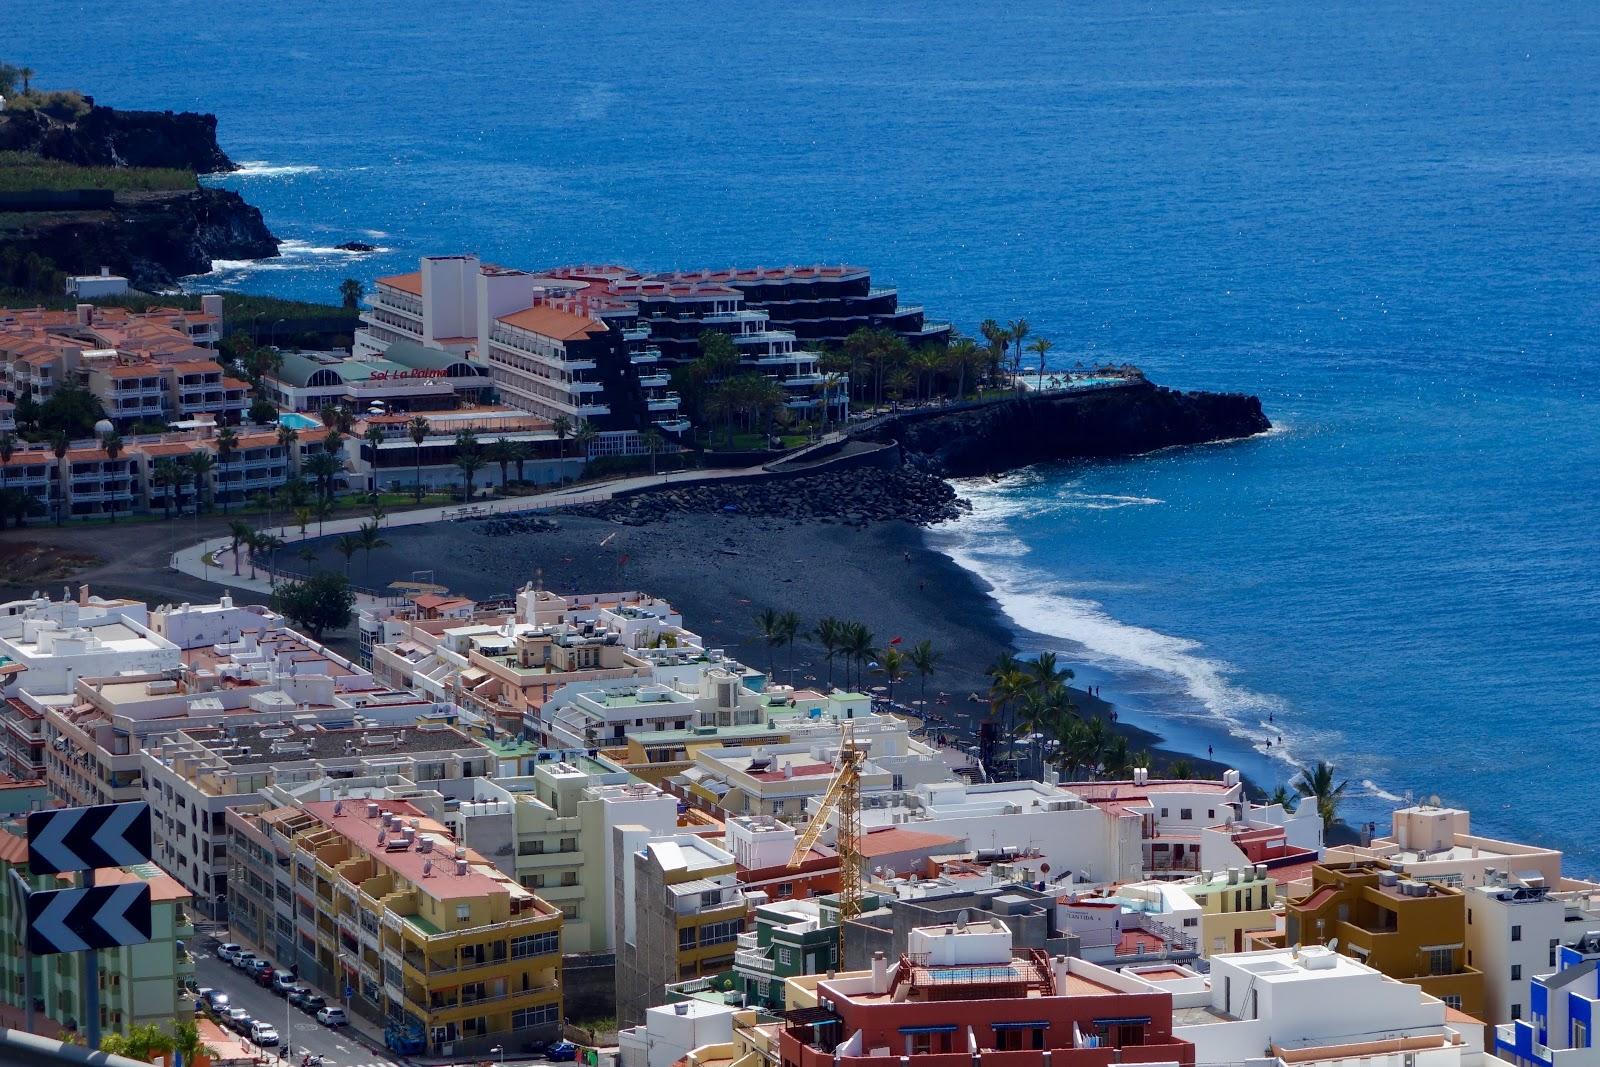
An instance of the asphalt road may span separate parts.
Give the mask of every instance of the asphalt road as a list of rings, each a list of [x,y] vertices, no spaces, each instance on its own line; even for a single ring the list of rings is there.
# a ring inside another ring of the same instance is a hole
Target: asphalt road
[[[319,1024],[315,1018],[287,1005],[287,1000],[256,984],[242,972],[215,958],[214,954],[197,959],[195,979],[198,986],[216,988],[228,994],[233,1006],[244,1008],[254,1018],[271,1023],[280,1032],[280,1038],[294,1050],[289,1062],[297,1066],[304,1051],[322,1055],[327,1067],[360,1067],[365,1064],[390,1067],[396,1063],[389,1055],[367,1048],[348,1027],[330,1029]]]

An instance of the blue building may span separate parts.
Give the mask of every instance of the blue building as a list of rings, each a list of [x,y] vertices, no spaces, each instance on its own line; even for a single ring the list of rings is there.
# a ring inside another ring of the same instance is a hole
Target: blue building
[[[1595,1009],[1600,1000],[1600,933],[1588,932],[1571,944],[1558,947],[1556,972],[1531,979],[1529,1018],[1495,1026],[1495,1054],[1521,1067],[1600,1067],[1600,1050],[1595,1043],[1594,1021],[1600,1012]]]

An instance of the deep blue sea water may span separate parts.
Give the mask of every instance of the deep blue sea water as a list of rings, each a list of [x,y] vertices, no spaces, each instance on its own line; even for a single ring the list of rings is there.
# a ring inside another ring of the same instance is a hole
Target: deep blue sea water
[[[42,84],[83,86],[111,104],[216,111],[225,149],[252,166],[225,181],[261,207],[292,253],[279,262],[224,270],[204,283],[331,299],[341,278],[410,269],[419,253],[469,250],[519,266],[602,259],[653,268],[850,260],[970,331],[982,317],[1027,318],[1060,358],[1132,359],[1167,384],[1257,391],[1281,432],[1248,442],[975,484],[975,517],[937,534],[937,542],[990,579],[1031,645],[1060,646],[1135,717],[1273,782],[1290,776],[1285,759],[1331,758],[1355,781],[1352,813],[1376,819],[1408,791],[1472,807],[1480,831],[1564,846],[1580,870],[1600,871],[1586,801],[1600,784],[1595,675],[1600,655],[1600,243],[1600,5],[1577,3],[1086,2],[596,5],[377,3],[14,4],[6,13],[5,57],[37,67]],[[371,239],[388,251],[354,259],[330,250],[343,239]]]

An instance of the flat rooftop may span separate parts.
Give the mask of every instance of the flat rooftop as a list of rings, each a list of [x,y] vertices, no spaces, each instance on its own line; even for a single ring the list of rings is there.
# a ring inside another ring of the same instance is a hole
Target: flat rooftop
[[[326,729],[316,726],[302,727],[274,725],[195,729],[187,734],[230,766],[345,758],[352,759],[476,750],[483,747],[478,741],[447,725],[411,725],[342,729]]]
[[[467,873],[457,875],[453,850],[457,845],[447,828],[407,801],[376,801],[379,811],[418,821],[418,836],[431,835],[445,846],[430,853],[419,853],[414,845],[405,851],[388,851],[378,840],[382,819],[367,817],[368,801],[351,800],[346,802],[328,801],[307,803],[302,810],[350,842],[356,854],[369,854],[376,862],[412,884],[421,892],[440,900],[473,898],[508,892],[522,896],[532,896],[516,884],[487,873],[493,869],[482,856],[467,849]]]

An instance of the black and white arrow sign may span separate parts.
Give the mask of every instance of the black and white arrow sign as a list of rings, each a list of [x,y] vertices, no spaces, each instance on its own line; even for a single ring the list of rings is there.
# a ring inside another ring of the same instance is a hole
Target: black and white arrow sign
[[[152,846],[150,808],[146,802],[135,802],[33,812],[27,819],[30,870],[35,874],[71,872],[144,863],[150,859]]]
[[[151,895],[148,883],[137,882],[106,886],[31,892],[27,898],[27,935],[29,951],[39,955],[107,948],[147,943],[151,936]]]

